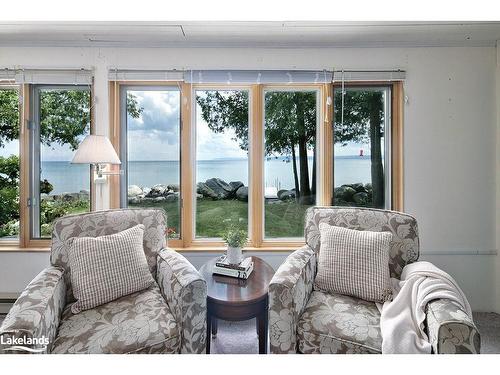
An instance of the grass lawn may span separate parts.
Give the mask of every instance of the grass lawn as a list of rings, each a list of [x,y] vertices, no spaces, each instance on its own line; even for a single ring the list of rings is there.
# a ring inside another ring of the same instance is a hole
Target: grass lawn
[[[216,201],[208,199],[197,200],[196,209],[196,236],[206,238],[221,237],[226,228],[231,224],[235,224],[247,230],[248,225],[248,203],[235,200],[222,200]],[[306,209],[311,206],[299,205],[295,201],[287,202],[280,202],[274,203],[265,203],[265,236],[269,238],[286,237],[303,237],[304,221],[304,216]],[[175,227],[178,234],[179,230],[179,210],[178,202],[169,202],[153,203],[137,205],[130,204],[130,207],[162,207],[167,213],[167,223],[168,227]]]

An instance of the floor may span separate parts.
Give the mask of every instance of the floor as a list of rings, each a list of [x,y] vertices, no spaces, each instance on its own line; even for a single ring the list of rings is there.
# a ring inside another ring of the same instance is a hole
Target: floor
[[[211,347],[212,353],[223,354],[258,354],[258,342],[255,319],[251,320],[242,322],[233,322],[219,321],[218,328],[218,333],[216,337],[212,339]],[[493,353],[500,354],[500,314],[492,313],[474,313],[474,320],[481,334],[482,342],[481,354],[491,354]],[[4,319],[5,315],[0,315],[0,323]]]

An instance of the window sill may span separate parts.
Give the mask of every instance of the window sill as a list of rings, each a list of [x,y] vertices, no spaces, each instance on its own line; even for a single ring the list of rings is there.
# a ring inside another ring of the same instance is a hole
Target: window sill
[[[295,245],[288,244],[281,246],[274,244],[269,245],[265,244],[260,247],[244,247],[242,250],[246,252],[287,252],[294,251],[304,245],[299,243]],[[210,252],[208,253],[222,252],[226,250],[225,246],[194,245],[194,246],[183,247],[175,246],[167,246],[179,252]],[[0,245],[0,252],[15,252],[19,253],[42,252],[51,252],[51,247],[21,247],[14,245]]]

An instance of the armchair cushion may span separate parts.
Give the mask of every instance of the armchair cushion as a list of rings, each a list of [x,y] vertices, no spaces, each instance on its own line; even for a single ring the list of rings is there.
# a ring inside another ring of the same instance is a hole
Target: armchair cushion
[[[311,353],[315,354],[326,353],[380,353],[382,342],[379,324],[380,320],[380,315],[379,311],[374,303],[343,295],[326,293],[314,290],[298,323],[297,333],[298,339],[298,348],[301,353]]]
[[[64,280],[64,269],[57,267],[48,267],[35,277],[24,290],[9,312],[0,328],[0,335],[6,343],[8,337],[13,338],[40,339],[43,337],[48,339],[48,345],[43,352],[49,352],[56,336],[62,312],[66,302],[66,286]],[[27,345],[23,345],[36,349],[42,349]]]
[[[318,271],[315,281],[315,287],[326,292],[345,294],[369,301],[382,303],[390,299],[392,295],[392,287],[389,272],[389,246],[393,235],[388,232],[359,231],[330,225],[326,223],[320,223],[321,245],[318,260]]]
[[[74,294],[77,300],[72,306],[72,312],[77,313],[83,310],[87,310],[124,296],[150,287],[155,282],[149,270],[143,247],[144,225],[140,224],[115,234],[97,237],[82,237],[72,238],[69,250],[69,263],[72,270],[71,280]]]
[[[180,336],[179,327],[173,315],[161,294],[157,284],[146,290],[131,294],[95,308],[75,314],[71,313],[71,305],[67,306],[64,310],[58,334],[53,346],[52,353],[78,353],[82,354],[99,353],[111,353],[115,354],[130,353],[178,353],[180,346]]]

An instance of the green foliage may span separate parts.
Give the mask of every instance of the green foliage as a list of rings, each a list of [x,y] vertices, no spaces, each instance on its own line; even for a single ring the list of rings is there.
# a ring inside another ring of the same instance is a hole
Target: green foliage
[[[6,187],[0,189],[0,237],[13,235],[17,234],[15,231],[15,224],[19,219],[19,193],[18,188]]]
[[[18,138],[19,134],[19,98],[18,91],[13,89],[0,89],[0,148],[4,146],[6,142],[8,142]]]
[[[342,117],[342,92],[337,90],[334,97],[335,119],[335,142],[345,146],[348,142],[365,143],[370,143],[370,117],[375,116],[378,120],[380,136],[383,136],[383,132],[384,114],[384,100],[382,91],[358,90],[347,90],[344,97],[343,125],[341,121]]]
[[[69,145],[72,150],[76,149],[83,135],[88,134],[90,125],[90,90],[54,90],[50,89],[41,91],[40,96],[40,131],[41,143],[47,146],[54,144]],[[15,154],[8,157],[0,157],[0,237],[17,235],[19,231],[19,158]],[[0,148],[4,147],[7,142],[13,141],[19,138],[19,96],[17,90],[0,90]],[[89,202],[85,200],[70,202],[42,200],[40,209],[42,236],[50,236],[52,222],[57,218],[70,213],[89,211]],[[135,95],[129,94],[127,98],[127,111],[133,117],[138,118],[144,109],[140,107]],[[49,194],[54,188],[48,180],[40,181],[40,193]]]
[[[19,157],[15,155],[12,155],[8,157],[4,157],[0,156],[0,188],[11,187],[16,187],[18,183],[19,179]]]
[[[229,247],[242,247],[246,244],[248,240],[246,231],[238,228],[237,226],[233,225],[231,225],[223,234],[222,238]]]
[[[131,93],[127,93],[127,114],[132,117],[135,118],[139,118],[142,113],[144,108],[140,107],[138,102],[136,96]]]
[[[72,201],[52,200],[42,199],[40,206],[40,220],[42,237],[46,237],[51,235],[53,222],[60,217],[70,214],[85,212],[90,210],[90,204],[89,200],[83,199],[79,199]]]
[[[236,137],[234,140],[239,142],[239,145],[242,150],[248,151],[248,126],[249,120],[248,105],[249,101],[248,96],[248,92],[244,91],[206,91],[204,95],[197,95],[197,102],[200,106],[202,111],[201,113],[202,117],[208,125],[210,129],[216,133],[222,133],[229,128],[234,130]]]
[[[279,154],[290,154],[293,147],[302,143],[306,145],[310,149],[315,148],[316,121],[317,117],[316,110],[316,92],[289,91],[289,92],[275,91],[266,93],[265,98],[265,145],[266,155]]]

